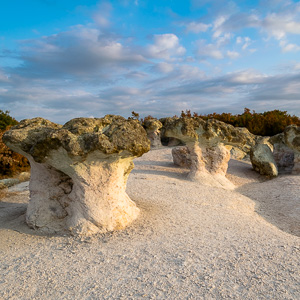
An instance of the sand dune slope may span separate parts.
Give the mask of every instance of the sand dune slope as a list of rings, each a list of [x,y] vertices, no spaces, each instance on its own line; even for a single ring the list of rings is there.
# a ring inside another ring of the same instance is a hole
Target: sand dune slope
[[[25,226],[24,215],[28,198],[28,191],[25,185],[22,191],[19,187],[11,188],[0,202],[0,299],[300,299],[300,200],[299,196],[300,176],[283,176],[271,181],[266,181],[251,170],[251,166],[245,162],[230,161],[228,178],[237,186],[236,191],[229,191],[219,188],[213,188],[186,180],[187,170],[173,166],[170,147],[151,151],[135,161],[135,167],[129,178],[127,192],[141,209],[141,216],[126,230],[82,239],[62,236],[40,236]]]

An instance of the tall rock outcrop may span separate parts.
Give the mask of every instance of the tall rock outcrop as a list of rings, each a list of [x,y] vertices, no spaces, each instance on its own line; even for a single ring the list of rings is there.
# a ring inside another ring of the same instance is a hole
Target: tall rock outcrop
[[[138,216],[139,210],[125,192],[126,184],[128,176],[133,167],[133,159],[150,150],[150,143],[143,128],[137,120],[127,120],[120,116],[108,115],[103,118],[74,118],[62,126],[41,118],[24,120],[4,134],[3,141],[13,150],[27,157],[31,164],[30,199],[26,215],[26,221],[30,227],[46,232],[61,232],[70,231],[75,234],[87,235],[124,228]]]

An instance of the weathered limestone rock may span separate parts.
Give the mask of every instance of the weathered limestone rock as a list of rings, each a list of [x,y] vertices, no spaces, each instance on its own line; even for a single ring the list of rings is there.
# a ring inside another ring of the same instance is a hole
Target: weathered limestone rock
[[[186,168],[191,168],[192,162],[190,156],[190,152],[188,147],[184,146],[179,146],[181,147],[174,147],[172,150],[172,155],[174,164],[181,167]]]
[[[194,181],[198,181],[206,185],[216,186],[230,189],[234,188],[233,184],[225,177],[230,157],[230,151],[223,145],[237,145],[242,148],[250,143],[249,138],[250,135],[246,135],[244,129],[234,127],[219,121],[211,119],[206,121],[200,118],[165,118],[163,121],[165,137],[174,137],[185,143],[190,154],[191,165],[188,177]]]
[[[230,159],[230,151],[221,144],[205,148],[201,148],[197,143],[192,147],[190,147],[190,153],[191,165],[190,172],[187,177],[193,181],[197,181],[207,185],[221,187],[228,189],[233,189],[234,185],[225,177],[227,170],[228,166],[228,162]]]
[[[4,142],[15,151],[27,157],[31,165],[30,192],[30,200],[26,215],[26,219],[29,226],[47,232],[59,232],[70,231],[75,234],[89,235],[98,232],[103,232],[123,228],[137,217],[139,210],[125,192],[126,184],[128,176],[133,167],[133,159],[150,150],[150,143],[142,126],[135,120],[127,120],[119,116],[108,115],[103,118],[79,118],[71,120],[62,126],[41,118],[21,121],[18,125],[6,132],[3,138]]]
[[[269,141],[273,146],[273,156],[275,161],[277,165],[279,174],[282,173],[291,173],[293,168],[294,168],[294,163],[295,155],[294,151],[285,144],[284,135],[285,134],[281,133],[270,138]]]
[[[161,135],[160,131],[163,125],[162,124],[160,121],[154,118],[149,118],[151,119],[146,119],[143,124],[144,127],[147,133],[147,136],[151,143],[151,148],[158,148],[162,146],[161,139]]]
[[[295,152],[294,157],[294,166],[292,172],[294,174],[300,174],[300,126],[293,125],[287,126],[284,131],[284,136],[285,144],[289,147]]]
[[[246,159],[248,156],[248,154],[240,149],[241,148],[236,147],[236,146],[227,145],[225,146],[230,152],[230,154],[232,159],[241,160]]]
[[[266,175],[270,177],[274,177],[278,176],[278,171],[277,166],[270,148],[267,144],[258,144],[254,146],[253,146],[250,153],[250,159],[253,167],[255,171],[259,172],[262,175]]]

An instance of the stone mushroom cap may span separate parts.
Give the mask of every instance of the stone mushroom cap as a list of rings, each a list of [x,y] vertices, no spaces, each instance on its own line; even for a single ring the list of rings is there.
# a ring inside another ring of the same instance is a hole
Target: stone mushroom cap
[[[292,125],[288,126],[287,126],[284,131],[284,138],[286,145],[295,151],[299,153],[300,153],[300,126]]]
[[[182,118],[166,118],[162,120],[164,125],[164,132],[165,136],[170,137],[174,137],[181,140],[186,143],[194,142],[198,142],[201,144],[206,144],[215,145],[221,142],[225,144],[232,145],[236,145],[242,148],[246,146],[249,148],[251,147],[247,145],[251,145],[255,144],[255,136],[249,132],[246,128],[235,127],[231,125],[214,119],[204,120],[200,118],[196,117],[191,117],[189,118],[186,117]]]
[[[162,128],[163,126],[163,125],[158,119],[154,118],[149,118],[144,121],[143,125],[147,132],[153,132]]]
[[[150,143],[147,137],[144,129],[137,120],[127,119],[120,116],[111,115],[107,115],[102,118],[76,118],[71,120],[62,126],[51,122],[42,118],[27,119],[23,120],[4,134],[3,140],[9,147],[18,152],[26,153],[32,156],[34,160],[40,163],[44,162],[47,156],[51,150],[55,150],[62,147],[70,157],[75,157],[78,159],[85,159],[89,153],[97,150],[106,155],[117,154],[122,153],[122,157],[139,156],[150,150]]]

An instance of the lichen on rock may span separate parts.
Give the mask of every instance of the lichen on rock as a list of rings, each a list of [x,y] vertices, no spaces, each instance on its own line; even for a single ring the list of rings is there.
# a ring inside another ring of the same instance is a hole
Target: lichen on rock
[[[161,139],[161,132],[160,132],[163,125],[162,124],[158,119],[154,118],[148,118],[144,120],[143,125],[147,133],[147,137],[148,137],[151,143],[151,148],[158,148],[162,146]]]
[[[252,147],[250,154],[250,159],[253,167],[255,171],[256,171],[262,175],[265,175],[270,177],[274,177],[278,176],[278,168],[273,156],[272,150],[268,144],[264,143],[259,143]]]
[[[74,118],[62,126],[41,118],[37,118],[24,120],[5,133],[3,140],[13,150],[27,157],[31,164],[30,199],[26,216],[27,222],[31,227],[48,232],[70,231],[73,233],[86,235],[123,228],[137,217],[139,210],[125,192],[127,179],[129,174],[133,167],[133,159],[150,150],[150,143],[143,128],[137,120],[125,119],[120,116],[108,115],[103,118]]]
[[[230,145],[237,146],[241,149],[249,148],[250,144],[255,143],[255,136],[250,134],[247,129],[237,128],[217,120],[211,119],[206,121],[197,117],[182,117],[180,118],[166,118],[162,120],[164,127],[164,135],[170,137],[178,139],[184,143],[189,150],[184,151],[189,154],[190,170],[188,177],[191,180],[200,182],[205,185],[221,187],[228,189],[233,189],[234,185],[225,177],[230,157],[230,152],[224,145]],[[174,155],[180,155],[180,151],[175,150]]]

